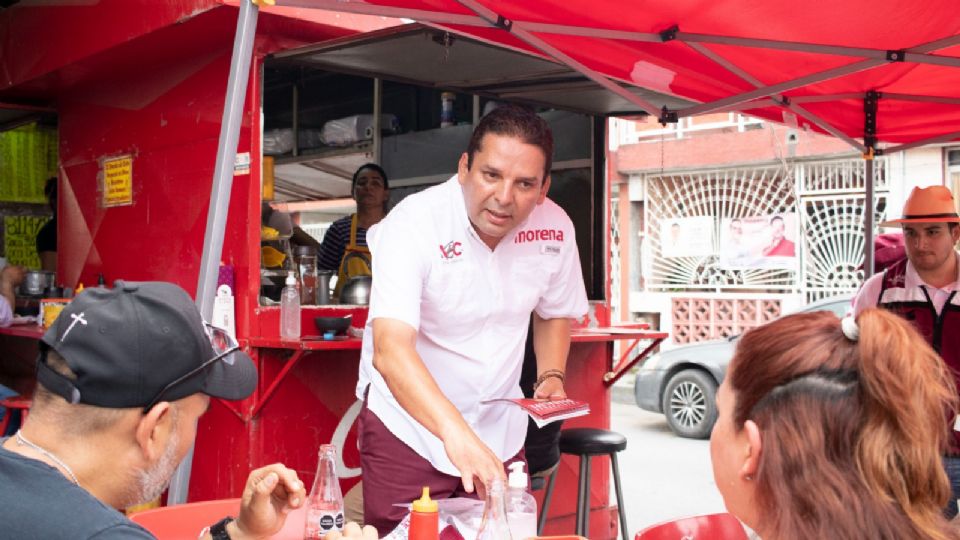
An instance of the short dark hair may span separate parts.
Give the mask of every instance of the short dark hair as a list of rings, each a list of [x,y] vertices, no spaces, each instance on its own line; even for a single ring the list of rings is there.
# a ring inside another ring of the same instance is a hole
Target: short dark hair
[[[778,215],[771,218],[769,223],[772,225],[775,221],[780,221],[780,222],[785,224],[784,219],[780,216]]]
[[[549,175],[551,169],[554,145],[552,133],[546,121],[529,108],[524,106],[513,104],[507,104],[498,107],[483,117],[473,132],[467,148],[467,167],[471,168],[475,154],[480,151],[483,138],[488,134],[516,137],[524,143],[538,147],[544,154],[545,162],[543,180]]]
[[[351,193],[355,190],[359,175],[363,170],[368,169],[375,171],[382,177],[384,188],[389,189],[388,177],[383,168],[373,162],[362,164],[355,172],[352,178]]]

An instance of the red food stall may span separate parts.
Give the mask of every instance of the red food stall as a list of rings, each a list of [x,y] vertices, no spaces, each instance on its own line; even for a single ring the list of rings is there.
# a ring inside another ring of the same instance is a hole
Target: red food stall
[[[225,173],[217,168],[218,147],[224,147],[225,96],[238,20],[237,2],[202,0],[171,2],[108,0],[92,4],[16,6],[0,11],[1,109],[14,112],[39,107],[55,111],[59,132],[59,240],[57,282],[70,286],[95,283],[100,273],[108,279],[173,281],[192,293],[205,290],[202,277],[209,262],[211,234],[222,244],[222,254],[211,263],[233,268],[236,333],[259,367],[260,383],[252,397],[240,403],[215,402],[201,421],[188,483],[190,501],[238,496],[249,469],[280,460],[311,482],[319,444],[333,441],[341,450],[340,476],[345,493],[361,479],[353,422],[359,409],[354,394],[361,341],[356,338],[333,341],[317,340],[312,317],[352,313],[354,327],[362,328],[367,314],[363,306],[313,306],[302,309],[303,340],[293,344],[279,340],[279,308],[261,303],[260,221],[262,178],[265,67],[273,61],[301,65],[318,61],[324,70],[471,93],[490,99],[511,99],[576,111],[586,153],[568,158],[569,171],[586,171],[580,192],[567,193],[575,218],[592,311],[575,333],[568,366],[568,394],[589,401],[593,414],[567,422],[569,427],[610,427],[609,386],[626,366],[614,366],[614,340],[661,339],[666,335],[637,329],[605,332],[609,324],[606,241],[608,227],[602,114],[631,108],[628,102],[537,56],[467,40],[454,43],[448,34],[417,25],[399,26],[396,19],[291,8],[263,8],[256,23],[248,78],[238,91],[242,107],[236,137],[237,166]],[[566,456],[561,467],[545,533],[569,533],[573,531],[578,463]],[[613,538],[617,532],[617,511],[609,502],[609,474],[595,473],[591,483],[591,538]],[[39,331],[0,330],[3,349],[22,351],[3,360],[22,380],[29,377],[32,345]],[[427,67],[414,78],[392,70],[400,43],[413,55],[435,55],[435,35],[446,41],[443,72]],[[217,186],[224,186],[229,211],[222,216],[221,235],[208,222]],[[562,86],[530,88],[521,96],[512,95],[513,82],[534,72]],[[336,54],[347,50],[371,62],[361,74]],[[109,180],[118,165],[124,172],[127,191],[116,199]],[[460,71],[486,69],[484,82],[454,84]],[[598,458],[594,471],[610,470],[605,458]],[[473,62],[488,55],[503,55],[480,66]],[[232,182],[210,181],[225,174]],[[466,145],[451,149],[455,157]]]

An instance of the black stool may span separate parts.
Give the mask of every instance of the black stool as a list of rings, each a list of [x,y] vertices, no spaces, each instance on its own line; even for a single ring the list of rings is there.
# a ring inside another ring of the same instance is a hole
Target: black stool
[[[580,456],[580,467],[578,483],[578,497],[576,517],[576,534],[588,538],[589,508],[589,490],[591,470],[591,457],[597,455],[609,455],[611,461],[620,522],[622,540],[629,540],[616,454],[626,448],[626,439],[622,434],[607,430],[592,428],[575,428],[561,431],[559,447],[561,453]],[[538,526],[538,535],[542,532],[545,522],[557,475],[557,470],[550,477]]]

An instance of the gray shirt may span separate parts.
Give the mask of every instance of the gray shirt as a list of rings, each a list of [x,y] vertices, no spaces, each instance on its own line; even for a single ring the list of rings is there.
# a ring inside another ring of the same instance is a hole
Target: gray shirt
[[[112,539],[156,539],[150,533],[113,508],[108,507],[85,490],[74,484],[59,471],[43,462],[22,456],[0,447],[0,537],[12,540],[26,540],[43,539],[47,540]],[[0,438],[0,444],[4,443],[6,438]]]

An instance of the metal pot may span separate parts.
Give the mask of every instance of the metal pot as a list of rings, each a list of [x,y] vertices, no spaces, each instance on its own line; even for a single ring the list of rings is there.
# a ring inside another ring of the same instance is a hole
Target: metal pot
[[[19,287],[19,295],[24,296],[34,296],[38,297],[43,295],[45,290],[54,286],[55,277],[55,273],[50,271],[43,271],[32,270],[25,272],[23,281]]]
[[[350,278],[341,290],[339,299],[341,304],[365,305],[369,303],[372,283],[372,277],[366,275],[362,276],[355,276]]]

